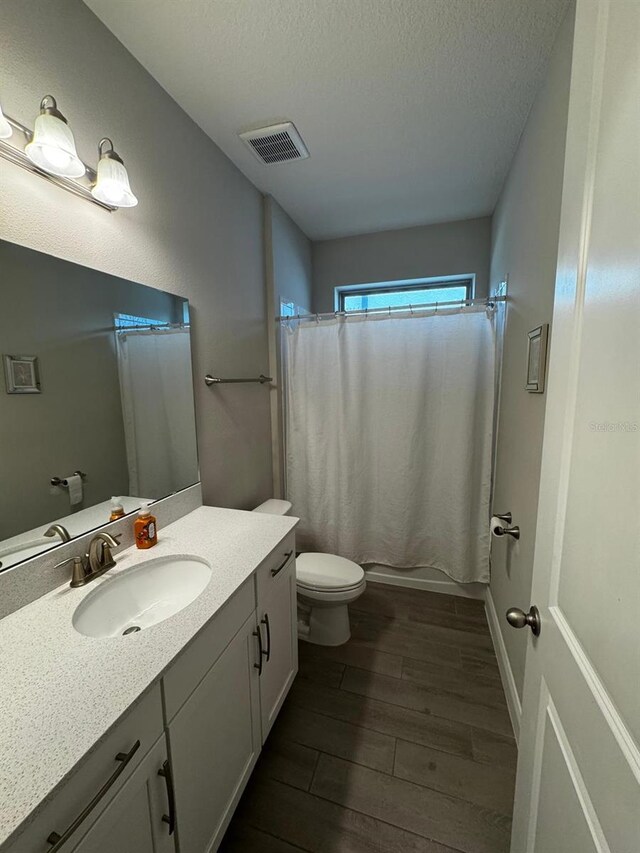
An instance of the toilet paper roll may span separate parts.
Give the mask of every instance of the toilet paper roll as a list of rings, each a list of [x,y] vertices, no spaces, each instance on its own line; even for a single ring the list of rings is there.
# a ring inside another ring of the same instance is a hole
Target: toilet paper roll
[[[499,537],[504,535],[503,531],[505,526],[505,522],[501,519],[492,515],[490,523],[490,530],[492,535]]]
[[[78,474],[74,474],[66,478],[65,482],[68,488],[68,492],[70,504],[72,506],[76,505],[82,502],[83,498],[83,484],[82,477]]]

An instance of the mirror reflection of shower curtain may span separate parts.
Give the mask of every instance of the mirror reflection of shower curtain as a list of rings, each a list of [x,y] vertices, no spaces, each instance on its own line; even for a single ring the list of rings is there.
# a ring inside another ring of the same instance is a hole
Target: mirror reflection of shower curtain
[[[457,311],[395,316],[374,316],[288,324],[282,330],[286,385],[286,429],[287,495],[301,521],[297,534],[300,549],[334,553],[364,564],[372,563],[400,568],[433,567],[460,582],[489,582],[489,531],[496,354],[494,316],[483,307]]]
[[[192,396],[192,376],[189,331],[185,329],[128,331],[117,333],[118,359],[129,477],[129,494],[161,497],[198,481],[196,440]]]

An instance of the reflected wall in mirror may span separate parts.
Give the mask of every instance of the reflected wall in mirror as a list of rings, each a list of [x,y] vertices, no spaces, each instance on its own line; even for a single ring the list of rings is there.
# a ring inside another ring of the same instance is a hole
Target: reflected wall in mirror
[[[68,533],[72,538],[109,522],[113,495],[127,512],[199,482],[190,346],[188,302],[179,297],[0,240],[0,356],[37,358],[39,393],[12,394],[7,372],[0,370],[0,571],[61,543]],[[48,531],[54,522],[64,528]]]

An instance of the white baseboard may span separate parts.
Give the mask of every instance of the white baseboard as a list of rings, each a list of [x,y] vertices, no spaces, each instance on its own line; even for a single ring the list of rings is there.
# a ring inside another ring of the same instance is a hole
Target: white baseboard
[[[505,694],[512,725],[517,743],[519,741],[522,707],[500,626],[498,616],[493,599],[490,588],[486,589],[485,606],[488,623],[497,659],[503,687]]]
[[[480,583],[460,584],[443,575],[442,579],[436,578],[428,578],[402,575],[392,570],[385,571],[385,567],[381,566],[372,569],[365,569],[366,580],[372,582],[431,591],[463,597],[484,600],[486,585]]]

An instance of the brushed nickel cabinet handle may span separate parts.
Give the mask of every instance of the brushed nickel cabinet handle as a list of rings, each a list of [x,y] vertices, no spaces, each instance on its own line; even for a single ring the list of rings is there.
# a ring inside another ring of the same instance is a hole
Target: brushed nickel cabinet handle
[[[260,622],[266,626],[267,638],[267,650],[262,652],[266,658],[266,662],[269,662],[270,658],[271,643],[270,628],[269,618],[267,613],[265,613],[264,617]]]
[[[120,776],[141,745],[140,740],[137,740],[128,753],[119,753],[114,757],[120,764],[92,799],[73,822],[69,826],[62,835],[54,831],[49,834],[47,841],[52,846],[48,853],[57,853],[79,827]]]
[[[258,663],[254,663],[254,668],[258,669],[258,675],[261,676],[263,668],[263,656],[264,654],[262,642],[262,636],[259,628],[253,632],[253,636],[258,637],[259,655]]]
[[[271,572],[272,577],[275,577],[287,564],[290,558],[293,553],[293,549],[285,554],[285,559],[283,563],[276,569],[272,569]]]
[[[169,815],[162,815],[162,821],[168,824],[169,828],[169,834],[171,835],[175,832],[176,818],[175,795],[174,789],[172,771],[169,760],[168,759],[163,762],[162,768],[158,771],[158,775],[164,778],[167,791],[167,798],[169,811]]]

